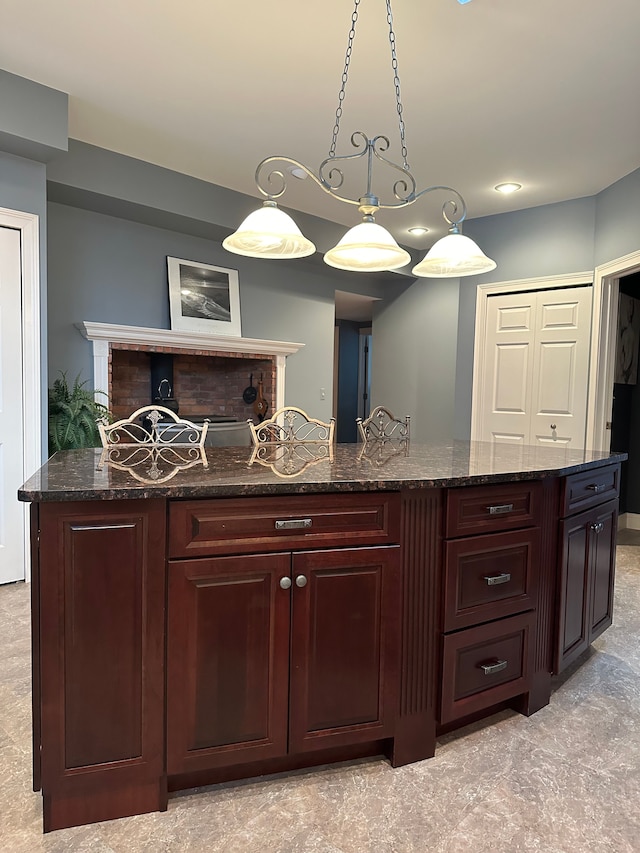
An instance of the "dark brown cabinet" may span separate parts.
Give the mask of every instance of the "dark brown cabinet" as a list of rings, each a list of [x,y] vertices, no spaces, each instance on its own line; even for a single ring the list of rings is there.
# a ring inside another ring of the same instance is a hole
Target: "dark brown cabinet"
[[[560,523],[559,615],[555,667],[557,673],[561,672],[587,649],[590,644],[612,623],[613,595],[618,507],[618,500],[611,500],[564,519]],[[593,503],[593,492],[590,497]]]
[[[280,588],[279,581],[290,573],[288,553],[181,561],[169,565],[167,668],[167,772],[173,774],[271,758],[285,753],[287,744],[288,662],[290,622],[290,595]]]
[[[539,571],[541,483],[527,483],[449,490],[447,497],[446,528],[447,539],[444,544],[444,582],[441,697],[439,720],[441,724],[448,724],[529,691]]]
[[[400,548],[396,545],[347,547],[266,553],[243,552],[304,544],[304,523],[311,521],[310,541],[357,541],[383,538],[388,541],[397,524],[398,496],[364,496],[365,500],[344,500],[344,496],[310,496],[302,519],[299,501],[217,501],[180,503],[172,506],[173,530],[185,533],[173,543],[174,552],[208,551],[236,548],[241,554],[169,561],[167,665],[167,771],[170,776],[228,767],[314,751],[376,741],[392,736],[396,712],[400,646]]]
[[[43,503],[33,521],[39,525],[41,543],[33,574],[33,594],[40,616],[34,655],[34,716],[41,743],[34,742],[34,756],[42,755],[41,780],[44,797],[44,830],[166,808],[167,796],[163,765],[164,731],[163,697],[164,693],[165,502],[161,500]]]
[[[302,752],[378,740],[392,736],[396,712],[400,643],[400,567],[398,546],[295,553],[292,559],[292,626],[291,649],[289,752]]]
[[[32,506],[32,584],[34,787],[43,789],[45,831],[166,808],[168,791],[384,753],[397,766],[433,756],[437,734],[508,704],[529,715],[550,701],[551,672],[564,669],[611,623],[619,464],[603,463],[566,476],[454,486],[427,480],[393,480],[394,491],[330,492],[325,480],[303,482],[301,493],[285,494],[288,483],[257,484],[252,496],[242,496],[241,486],[229,485],[233,498],[213,491],[200,499],[161,496],[150,500],[128,487],[130,499],[44,499]]]

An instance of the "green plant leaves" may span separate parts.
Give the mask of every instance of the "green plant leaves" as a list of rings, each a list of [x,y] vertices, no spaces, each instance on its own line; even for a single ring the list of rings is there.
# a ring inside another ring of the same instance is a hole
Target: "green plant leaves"
[[[93,391],[84,388],[89,380],[80,381],[79,373],[70,389],[65,372],[61,372],[61,376],[55,380],[48,393],[49,409],[48,427],[49,453],[68,449],[99,446],[101,444],[97,421],[103,419],[111,422],[111,416],[107,407],[95,401]]]

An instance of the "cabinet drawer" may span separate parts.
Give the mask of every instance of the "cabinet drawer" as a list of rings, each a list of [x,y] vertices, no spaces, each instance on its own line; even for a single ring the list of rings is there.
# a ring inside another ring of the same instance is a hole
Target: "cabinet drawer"
[[[532,609],[536,606],[536,582],[539,554],[540,528],[531,528],[520,531],[492,534],[445,542],[445,600],[444,631],[451,631]]]
[[[617,498],[619,493],[620,471],[620,465],[616,464],[583,472],[566,477],[564,483],[563,510],[562,516],[566,516],[599,504],[605,501]]]
[[[448,490],[447,500],[445,537],[449,538],[486,532],[495,532],[529,526],[535,526],[538,522],[540,512],[542,485],[538,480],[497,486],[466,487]]]
[[[530,637],[535,621],[535,612],[530,612],[465,630],[444,637],[442,693],[440,722],[447,723],[488,707],[527,691],[532,643]]]
[[[397,544],[400,536],[400,495],[396,493],[360,493],[336,495],[306,495],[271,498],[246,498],[175,501],[169,505],[169,558],[272,551],[285,549],[301,549],[334,546]]]

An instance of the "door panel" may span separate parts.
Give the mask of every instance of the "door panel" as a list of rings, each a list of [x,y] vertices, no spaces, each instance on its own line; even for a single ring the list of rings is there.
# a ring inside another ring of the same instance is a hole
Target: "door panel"
[[[168,722],[168,773],[174,774],[276,757],[287,753],[288,666],[290,590],[281,588],[280,579],[290,577],[290,553],[180,561],[169,563],[169,598],[167,668]]]
[[[41,608],[40,635],[42,742],[51,746],[42,753],[45,831],[94,820],[97,813],[123,817],[144,804],[144,811],[161,808],[161,784],[164,760],[165,501],[158,500],[40,503],[39,513],[41,536],[39,554],[40,582],[39,599],[48,605]],[[130,791],[145,791],[143,799],[136,801]]]
[[[484,360],[485,389],[474,438],[495,443],[525,444],[550,443],[580,447],[584,446],[588,381],[592,287],[576,287],[544,291],[522,292],[491,296],[487,300],[486,341]]]
[[[617,527],[618,506],[616,501],[605,505],[598,510],[593,529],[592,584],[592,596],[590,637],[591,641],[598,637],[602,632],[612,624],[614,580],[615,572],[615,551]]]
[[[588,511],[560,521],[560,602],[558,610],[559,618],[555,671],[560,672],[588,648],[589,644],[590,580],[589,559],[590,525],[593,520],[593,511]]]
[[[527,383],[529,346],[524,344],[515,345],[497,345],[496,352],[494,387],[494,399],[493,408],[495,413],[526,414],[527,402]]]
[[[482,434],[480,438],[486,441],[507,441],[511,443],[525,443],[529,427],[531,399],[532,363],[531,353],[533,332],[532,323],[535,314],[531,294],[511,294],[504,297],[488,298],[487,319],[486,377],[488,382]]]
[[[580,287],[561,290],[538,292],[535,330],[533,383],[535,391],[531,411],[530,443],[558,443],[583,448],[585,439],[591,324],[592,287]]]
[[[291,672],[290,679],[290,752],[301,752],[378,739],[391,734],[394,717],[399,647],[399,546],[379,548],[343,549],[321,552],[296,553],[293,557]]]

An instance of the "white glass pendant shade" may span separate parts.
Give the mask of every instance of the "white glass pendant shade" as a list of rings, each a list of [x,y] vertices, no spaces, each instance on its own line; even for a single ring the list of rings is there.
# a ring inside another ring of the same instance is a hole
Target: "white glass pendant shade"
[[[412,269],[412,273],[419,277],[432,277],[439,278],[460,277],[488,272],[496,268],[496,262],[486,256],[474,241],[459,233],[454,232],[438,240],[430,249],[423,260]]]
[[[244,256],[275,259],[300,258],[313,254],[316,250],[315,245],[303,235],[291,217],[271,201],[265,201],[263,206],[246,217],[237,230],[223,241],[222,245],[226,250]]]
[[[373,221],[365,221],[350,229],[335,246],[324,255],[324,260],[328,265],[340,269],[359,272],[377,272],[400,268],[410,262],[411,258],[408,252],[401,248],[387,230]]]

